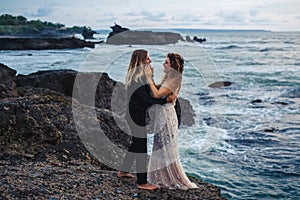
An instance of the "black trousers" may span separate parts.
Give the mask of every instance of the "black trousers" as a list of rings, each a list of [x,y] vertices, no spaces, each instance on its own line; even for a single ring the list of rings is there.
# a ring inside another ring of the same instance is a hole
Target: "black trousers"
[[[131,111],[129,116],[129,112],[127,115],[127,121],[130,127],[132,134],[132,142],[125,157],[121,167],[121,171],[128,172],[129,172],[135,160],[136,162],[137,185],[138,184],[146,184],[147,182],[147,133],[145,124],[146,116],[146,112],[140,111]]]

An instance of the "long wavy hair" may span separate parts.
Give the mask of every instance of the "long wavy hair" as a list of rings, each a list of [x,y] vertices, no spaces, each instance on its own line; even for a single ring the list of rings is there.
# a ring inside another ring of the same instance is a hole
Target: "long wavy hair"
[[[181,87],[182,78],[182,74],[184,69],[184,58],[180,55],[177,53],[168,53],[167,56],[169,58],[171,67],[174,70],[171,70],[167,73],[165,73],[162,79],[162,81],[161,83],[168,87],[171,91],[177,95],[178,95],[179,91]]]
[[[127,73],[125,84],[126,88],[133,82],[131,81],[137,81],[135,82],[141,81],[141,80],[144,75],[143,65],[146,63],[148,53],[146,50],[142,49],[136,49],[138,50],[134,50],[131,56],[130,62]]]

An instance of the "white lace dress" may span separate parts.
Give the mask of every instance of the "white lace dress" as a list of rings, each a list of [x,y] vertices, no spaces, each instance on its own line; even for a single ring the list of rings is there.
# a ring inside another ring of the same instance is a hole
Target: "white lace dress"
[[[172,189],[181,189],[185,190],[190,189],[197,188],[196,184],[190,181],[186,175],[179,159],[178,144],[177,140],[178,136],[178,122],[175,109],[174,104],[168,103],[163,105],[156,105],[152,111],[152,115],[151,120],[151,130],[154,134],[154,139],[153,144],[152,153],[150,157],[148,168],[148,182],[157,186]]]

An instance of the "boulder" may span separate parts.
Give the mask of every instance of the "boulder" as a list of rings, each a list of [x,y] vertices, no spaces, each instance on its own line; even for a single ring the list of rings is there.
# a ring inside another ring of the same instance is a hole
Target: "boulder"
[[[96,34],[97,32],[92,30],[90,27],[84,27],[83,30],[82,35],[84,38],[85,39],[95,39],[93,36],[93,34]]]
[[[8,98],[0,100],[0,138],[1,154],[10,155],[19,154],[21,155],[30,154],[34,157],[41,157],[45,158],[47,154],[55,154],[61,160],[79,159],[82,160],[91,160],[93,156],[88,152],[82,142],[83,138],[79,137],[78,129],[84,129],[90,133],[95,127],[89,127],[85,124],[79,123],[75,124],[73,114],[72,99],[58,92],[43,88],[37,88],[23,87],[19,88],[21,96]],[[81,107],[77,111],[77,118],[84,120],[97,120],[101,127],[104,133],[110,140],[121,148],[125,148],[129,146],[130,142],[130,136],[118,127],[115,122],[112,113],[105,109],[97,108],[90,108],[84,105],[76,105]],[[89,117],[83,110],[92,109],[96,111],[96,118]],[[68,150],[67,154],[64,149]]]
[[[18,75],[16,78],[17,87],[23,87],[25,86],[41,88],[46,88],[60,92],[70,97],[76,98],[81,104],[85,104],[89,106],[94,106],[98,108],[103,108],[111,110],[121,116],[124,115],[126,107],[126,95],[125,86],[123,83],[112,80],[107,73],[79,73],[73,70],[50,70],[46,71],[40,71],[27,75]],[[189,101],[179,97],[179,106],[177,106],[177,113],[181,113],[181,125],[186,126],[190,126],[195,123],[194,116],[195,118],[195,113]],[[73,88],[75,80],[76,79],[76,88]],[[95,94],[95,99],[89,99]],[[95,91],[91,91],[94,87]]]
[[[17,95],[16,89],[16,85],[14,81],[15,79],[16,71],[1,63],[0,64],[0,98],[15,96]]]
[[[208,87],[215,88],[220,88],[230,86],[232,85],[232,82],[226,81],[220,81],[213,83],[208,86]]]
[[[111,98],[117,82],[113,80],[109,77],[107,73],[83,73],[72,70],[48,70],[44,71],[40,71],[26,75],[18,75],[16,78],[17,87],[24,87],[47,88],[61,93],[67,96],[71,97],[75,97],[81,103],[86,104],[90,106],[94,106],[98,108],[103,108],[111,110]],[[120,106],[117,107],[123,111],[124,105],[125,89],[124,84],[118,82],[118,95],[122,95],[119,99]],[[95,95],[95,99],[94,104],[91,104],[91,94]],[[91,91],[91,88],[85,88],[85,86],[89,87],[94,85],[97,84],[95,87],[95,91]],[[76,87],[76,91],[73,91],[75,79],[77,82]],[[73,92],[76,92],[76,96],[73,95]],[[114,105],[118,105],[117,103]]]
[[[112,30],[113,31],[109,33],[108,38],[112,37],[113,36],[122,32],[130,30],[128,28],[124,28],[121,26],[115,23],[115,25],[110,27]]]
[[[122,45],[126,44],[129,45],[141,44],[142,45],[158,45],[173,44],[178,42],[179,41],[185,41],[179,33],[169,32],[164,32],[142,31],[134,31],[127,29],[129,28],[124,28],[119,25],[115,24],[115,26],[111,27],[113,30],[109,35],[107,38],[106,42],[107,44]]]
[[[194,35],[193,40],[200,43],[206,42],[206,38],[198,38],[196,35],[195,37]]]

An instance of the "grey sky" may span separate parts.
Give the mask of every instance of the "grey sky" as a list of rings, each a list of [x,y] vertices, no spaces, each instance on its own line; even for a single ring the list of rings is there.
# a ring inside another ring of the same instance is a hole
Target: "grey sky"
[[[68,26],[79,25],[83,25],[90,26],[94,29],[108,29],[115,22],[131,29],[138,28],[193,28],[224,29],[264,29],[276,31],[300,31],[300,16],[299,12],[300,4],[300,0],[255,0],[238,2],[226,0],[211,1],[203,0],[150,0],[146,1],[140,0],[112,0],[108,1],[94,0],[88,0],[84,1],[80,0],[45,0],[41,1],[37,0],[1,0],[0,10],[0,14],[6,13],[14,15],[22,15],[30,19],[40,19],[44,21],[48,21],[62,23]]]

